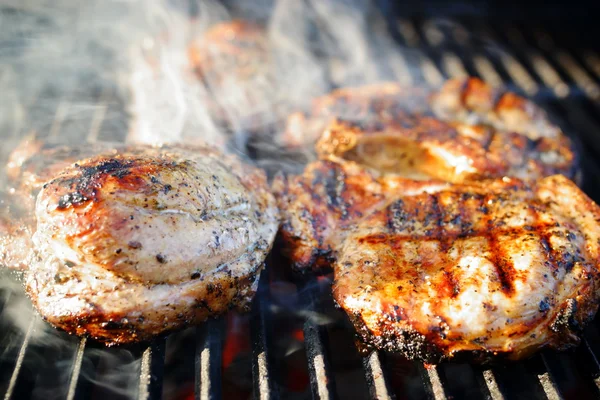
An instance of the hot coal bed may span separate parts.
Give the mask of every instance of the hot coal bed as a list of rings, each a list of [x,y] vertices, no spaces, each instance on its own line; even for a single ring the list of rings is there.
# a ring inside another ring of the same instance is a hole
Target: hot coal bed
[[[331,278],[323,277],[295,283],[285,274],[285,261],[278,256],[276,245],[249,314],[230,314],[146,344],[111,348],[49,328],[34,314],[19,285],[2,285],[0,304],[0,340],[2,351],[0,362],[0,390],[6,399],[47,398],[85,399],[126,398],[155,399],[235,399],[374,398],[493,399],[534,398],[598,398],[600,394],[600,323],[597,318],[586,330],[579,348],[565,352],[545,351],[523,362],[484,366],[450,363],[429,367],[394,354],[366,351],[356,346],[353,330],[342,311],[334,307],[329,288]],[[579,24],[571,19],[563,20],[557,8],[533,24],[528,15],[536,11],[526,8],[518,19],[516,8],[508,7],[493,18],[494,2],[445,7],[438,5],[406,7],[420,16],[406,15],[392,2],[380,2],[387,19],[379,20],[403,49],[386,68],[398,69],[406,83],[423,82],[434,87],[447,78],[474,75],[534,98],[580,146],[585,192],[599,203],[600,197],[600,51],[590,23]],[[50,140],[120,141],[127,128],[123,100],[105,84],[99,89],[77,94],[98,105],[92,109],[76,109],[76,103],[58,93],[44,93],[20,110],[19,123],[3,128],[0,133],[8,144],[33,131]],[[2,11],[21,19],[24,11],[6,10]],[[82,139],[80,126],[89,126]],[[14,316],[26,307],[23,319]],[[79,119],[75,127],[71,122],[72,118]],[[451,16],[439,15],[454,10]]]

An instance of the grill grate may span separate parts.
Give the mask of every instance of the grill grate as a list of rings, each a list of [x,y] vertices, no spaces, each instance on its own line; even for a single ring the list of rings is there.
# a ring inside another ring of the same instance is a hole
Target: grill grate
[[[395,19],[389,21],[395,37],[407,51],[399,52],[392,68],[413,74],[403,78],[407,82],[425,81],[429,85],[439,85],[445,78],[475,75],[531,96],[554,116],[564,119],[562,125],[567,132],[581,141],[585,175],[584,190],[596,200],[600,201],[600,167],[593,156],[600,154],[600,57],[593,49],[570,49],[543,26],[526,27],[460,19],[451,20],[442,27],[434,21],[418,19]],[[421,377],[421,387],[413,388],[407,384],[398,384],[396,370],[397,356],[375,352],[362,359],[363,376],[369,397],[379,399],[428,397],[432,399],[463,398],[509,399],[514,398],[590,398],[600,396],[600,336],[596,320],[586,331],[582,345],[573,353],[560,353],[545,351],[530,360],[505,366],[482,367],[465,364],[448,364],[427,368],[418,363],[408,363],[405,370]],[[16,398],[43,397],[51,387],[55,396],[70,399],[90,398],[100,390],[107,369],[115,367],[103,360],[102,351],[83,339],[67,337],[61,347],[35,348],[30,343],[40,321],[34,316],[24,330],[5,328],[3,340],[13,342],[15,351],[5,352],[0,362],[0,385],[5,399]],[[329,330],[311,317],[311,313],[322,313],[332,300],[320,292],[317,282],[311,281],[297,285],[301,303],[308,312],[304,317],[302,329],[312,398],[334,399],[339,397],[340,385],[347,385],[334,373]],[[276,399],[283,395],[277,382],[281,365],[274,363],[277,334],[274,330],[269,273],[263,274],[250,317],[252,386],[255,399]],[[223,319],[209,321],[196,329],[195,343],[196,349],[193,393],[196,399],[217,399],[223,396],[223,347],[227,326]],[[163,337],[146,347],[132,350],[138,372],[136,397],[143,399],[162,398],[166,359],[170,342]],[[88,112],[90,125],[87,141],[124,140],[113,135],[125,129],[114,129],[122,120],[122,104],[112,100],[115,94],[104,91],[96,95],[98,106]],[[59,100],[50,129],[19,126],[14,136],[32,129],[49,132],[49,137],[78,137],[77,132],[69,132],[67,121],[74,108],[67,97]],[[26,367],[25,359],[41,354],[45,357],[36,368]],[[416,54],[420,69],[410,70],[404,54]],[[500,48],[482,45],[482,37],[499,44]],[[33,102],[29,108],[47,108],[49,104]],[[70,371],[67,378],[55,368],[60,363],[62,370]],[[4,300],[2,307],[15,299],[9,295]]]

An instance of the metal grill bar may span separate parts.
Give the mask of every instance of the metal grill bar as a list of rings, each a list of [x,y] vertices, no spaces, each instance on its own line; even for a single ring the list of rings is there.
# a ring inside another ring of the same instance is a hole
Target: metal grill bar
[[[311,390],[313,399],[336,399],[335,383],[328,354],[327,353],[329,347],[327,334],[324,328],[316,323],[309,314],[303,327]],[[315,281],[308,281],[305,286],[298,287],[304,304],[306,310],[321,312],[320,301],[320,297],[317,291],[317,285]]]
[[[252,368],[254,399],[259,400],[279,399],[279,393],[276,387],[271,369],[270,356],[269,352],[270,334],[267,323],[269,316],[266,302],[269,296],[268,289],[268,271],[262,271],[257,294],[252,307],[251,333],[252,337]]]
[[[446,392],[444,386],[441,381],[438,366],[427,366],[420,365],[420,371],[422,378],[427,394],[430,399],[439,400],[443,400],[447,399]]]
[[[13,372],[10,379],[9,384],[4,396],[5,400],[10,399],[12,395],[24,361],[25,355],[35,324],[36,317],[32,317],[32,318],[25,335],[14,367]]]
[[[81,370],[86,343],[87,339],[85,337],[81,339],[78,346],[74,361],[70,380],[67,395],[67,400],[73,400],[75,396],[78,381]]]
[[[195,398],[199,400],[207,400],[220,399],[222,394],[221,379],[221,369],[223,340],[225,332],[225,324],[223,319],[210,319],[197,328],[196,357],[195,364],[196,387],[195,394]]]
[[[141,361],[141,369],[138,393],[138,399],[158,399],[162,398],[163,375],[164,366],[165,348],[166,342],[164,338],[156,340],[144,350]]]
[[[384,373],[380,359],[380,354],[375,351],[363,359],[363,366],[365,370],[371,398],[379,400],[392,399],[391,391]]]
[[[489,369],[485,369],[481,371],[480,379],[480,386],[482,386],[481,390],[485,393],[486,391],[489,393],[489,397],[494,400],[504,400],[504,397],[500,389],[493,370]]]

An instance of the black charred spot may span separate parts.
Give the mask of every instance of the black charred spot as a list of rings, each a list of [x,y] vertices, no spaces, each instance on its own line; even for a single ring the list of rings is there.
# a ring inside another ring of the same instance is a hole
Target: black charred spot
[[[57,208],[63,210],[61,209],[66,209],[72,206],[77,206],[88,201],[89,199],[88,197],[79,192],[71,192],[73,193],[68,193],[62,196],[61,197],[58,202]]]
[[[553,322],[550,327],[552,331],[556,332],[565,331],[579,331],[581,328],[576,318],[578,307],[577,301],[574,299],[568,299],[566,304],[558,314]]]
[[[156,259],[159,263],[163,264],[167,262],[167,260],[165,256],[159,253],[159,254],[156,255]]]
[[[160,183],[158,179],[154,176],[152,176],[150,177],[151,183],[155,184],[159,184]]]
[[[105,329],[110,330],[117,329],[121,329],[123,328],[123,324],[121,322],[111,321],[107,321],[109,322],[105,322],[101,323],[101,326]]]
[[[116,254],[120,254],[122,251],[122,249],[120,248],[115,251]]]
[[[138,241],[131,241],[129,242],[128,243],[128,247],[132,248],[133,249],[140,249],[142,248],[142,244]]]
[[[550,308],[550,305],[548,297],[545,297],[539,304],[539,311],[543,313],[547,312]]]
[[[208,284],[207,287],[207,292],[210,294],[212,294],[215,290],[216,289],[214,284]]]
[[[168,184],[166,184],[165,186],[164,184],[163,190],[164,194],[165,194],[169,193],[172,189],[172,185]]]
[[[404,201],[398,200],[392,204],[388,207],[387,218],[387,224],[392,233],[398,233],[404,229],[407,222],[409,222],[409,216],[405,209]]]
[[[191,279],[196,279],[200,278],[200,273],[198,272],[196,272],[191,275]]]

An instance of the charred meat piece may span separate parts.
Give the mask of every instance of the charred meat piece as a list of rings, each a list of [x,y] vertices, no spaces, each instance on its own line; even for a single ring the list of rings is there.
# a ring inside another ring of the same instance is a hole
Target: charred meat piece
[[[292,113],[288,118],[286,125],[280,140],[284,146],[292,148],[312,147],[332,120],[338,119],[368,125],[385,125],[389,122],[398,119],[400,115],[422,114],[429,110],[428,99],[429,92],[423,88],[413,87],[403,87],[394,83],[382,83],[365,86],[342,88],[337,89],[326,95],[315,98],[309,111]]]
[[[417,115],[403,115],[397,120],[371,124],[367,123],[335,120],[328,125],[316,146],[317,152],[323,159],[332,154],[345,159],[354,161],[383,173],[391,173],[414,179],[440,179],[454,183],[506,176],[534,180],[554,174],[562,174],[570,178],[575,177],[574,154],[569,139],[563,136],[556,139],[544,138],[533,140],[516,132],[500,132],[485,126],[451,125],[433,117]]]
[[[217,123],[231,130],[255,130],[269,124],[273,114],[273,103],[266,103],[272,96],[274,80],[266,31],[261,26],[245,21],[235,20],[229,22],[219,23],[211,28],[191,44],[188,50],[189,60],[197,75],[211,92],[212,98],[207,103],[211,114]]]
[[[333,295],[336,301],[347,313],[363,340],[376,348],[401,352],[408,357],[432,363],[454,358],[484,361],[495,356],[518,360],[543,347],[562,349],[578,344],[580,331],[594,316],[598,306],[600,277],[598,271],[600,228],[600,208],[564,176],[555,175],[531,184],[508,178],[431,189],[428,193],[410,194],[399,191],[397,198],[386,207],[364,219],[351,230],[339,250],[334,269]]]
[[[26,290],[40,314],[52,324],[76,335],[86,335],[110,345],[150,339],[155,335],[199,322],[233,308],[245,308],[255,293],[259,275],[278,226],[278,212],[263,172],[209,147],[195,147],[192,152],[179,148],[139,147],[110,156],[102,155],[79,161],[63,170],[58,176],[45,184],[38,195],[36,207],[37,229],[33,238],[35,249],[34,261],[25,274]]]
[[[510,176],[526,179],[533,179],[554,174],[563,174],[570,178],[576,177],[576,155],[571,142],[556,125],[552,124],[542,110],[530,101],[512,93],[494,89],[475,77],[464,80],[450,80],[437,92],[428,92],[421,88],[404,87],[391,83],[352,88],[339,89],[315,100],[309,113],[297,113],[290,116],[282,139],[287,146],[312,146],[319,138],[316,148],[317,157],[324,158],[331,154],[362,163],[369,167],[408,176],[423,176],[457,182],[466,180]]]
[[[293,270],[298,273],[315,272],[319,273],[328,271],[331,263],[335,258],[336,247],[343,240],[344,232],[372,212],[384,207],[390,198],[401,192],[417,191],[435,186],[433,182],[411,180],[393,176],[383,175],[368,170],[354,162],[333,158],[314,162],[308,165],[302,175],[278,176],[273,183],[273,191],[277,199],[282,218],[280,235],[283,242],[282,251],[291,261]],[[448,185],[438,181],[437,185]]]
[[[63,169],[76,161],[106,152],[115,154],[125,146],[103,142],[74,146],[56,143],[52,143],[29,137],[23,140],[11,153],[7,165],[7,176],[15,191],[23,198],[35,196],[44,183],[54,177]]]

